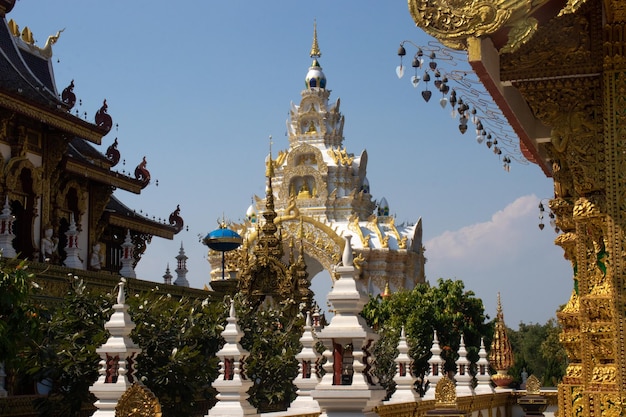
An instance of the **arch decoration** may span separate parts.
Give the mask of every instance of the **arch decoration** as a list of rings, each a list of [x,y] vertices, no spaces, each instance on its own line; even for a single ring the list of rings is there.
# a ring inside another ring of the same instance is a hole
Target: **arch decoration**
[[[77,226],[80,231],[80,223],[83,214],[87,212],[88,197],[89,195],[85,182],[80,182],[75,179],[71,179],[58,188],[59,190],[54,198],[54,205],[53,214],[55,221],[61,218],[65,218],[69,219],[69,213],[73,212],[72,208],[68,206],[68,196],[72,191],[76,191],[78,213],[74,213]]]
[[[32,191],[36,200],[41,196],[43,188],[43,171],[41,167],[35,167],[31,161],[25,156],[11,158],[4,166],[4,179],[5,189],[8,190],[9,198],[13,200],[22,200],[24,197],[19,190],[22,190],[21,180],[21,176],[24,169],[30,171],[32,183]]]
[[[287,154],[285,164],[282,168],[284,173],[283,180],[278,190],[278,207],[281,201],[288,201],[292,193],[292,179],[296,177],[304,177],[308,176],[314,178],[315,184],[315,193],[311,189],[312,197],[307,204],[314,206],[322,206],[328,197],[328,191],[324,179],[327,176],[328,168],[324,162],[323,155],[319,149],[309,144],[304,144],[292,150]],[[308,159],[311,154],[315,159],[314,163],[308,164],[303,162]],[[296,194],[298,190],[295,190]]]

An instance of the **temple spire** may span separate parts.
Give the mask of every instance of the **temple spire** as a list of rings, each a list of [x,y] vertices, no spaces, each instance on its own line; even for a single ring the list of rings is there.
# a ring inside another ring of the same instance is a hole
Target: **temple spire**
[[[511,346],[507,336],[500,296],[498,292],[497,303],[497,314],[494,332],[489,359],[490,365],[498,372],[491,377],[498,388],[505,388],[511,383],[513,379],[507,372],[513,365],[513,355]]]
[[[321,57],[321,52],[319,48],[317,36],[317,29],[316,22],[314,19],[314,28],[313,41],[310,53],[310,57],[313,58],[317,58]]]

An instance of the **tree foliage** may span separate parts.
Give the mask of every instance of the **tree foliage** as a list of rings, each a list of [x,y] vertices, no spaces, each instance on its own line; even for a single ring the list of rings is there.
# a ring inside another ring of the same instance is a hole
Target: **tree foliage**
[[[412,291],[399,291],[391,295],[388,299],[372,298],[365,307],[362,314],[371,326],[378,330],[380,338],[375,346],[376,372],[383,386],[390,392],[393,388],[393,376],[395,372],[395,364],[393,360],[397,354],[397,345],[401,329],[404,326],[410,348],[410,354],[414,360],[413,371],[423,381],[427,371],[433,339],[433,331],[437,331],[438,340],[442,350],[441,356],[445,361],[445,370],[454,371],[461,334],[463,335],[469,358],[472,362],[477,361],[481,337],[484,337],[485,346],[489,346],[493,332],[493,323],[489,322],[489,317],[485,315],[482,301],[471,291],[466,291],[461,280],[438,279],[436,287],[427,283],[418,285]]]
[[[37,404],[41,416],[78,416],[84,403],[93,403],[96,399],[89,391],[89,387],[95,382],[98,376],[99,356],[95,349],[107,341],[108,333],[103,326],[112,313],[111,307],[114,299],[113,294],[93,294],[87,290],[82,280],[73,276],[71,290],[63,300],[62,304],[55,309],[48,318],[43,317],[39,324],[42,337],[28,352],[30,365],[28,372],[38,380],[46,381],[50,388],[50,394]]]
[[[187,298],[178,299],[167,295],[160,295],[154,291],[129,297],[130,313],[136,327],[132,334],[133,340],[143,349],[137,360],[137,373],[158,398],[161,404],[164,417],[180,417],[192,415],[199,399],[208,398],[214,402],[215,393],[210,387],[212,381],[218,376],[218,359],[215,355],[224,343],[219,333],[223,330],[222,323],[225,318],[226,309],[223,303]]]
[[[0,253],[0,362],[3,363],[9,376],[7,387],[11,394],[20,394],[18,387],[20,376],[16,371],[25,367],[27,362],[24,352],[38,340],[40,308],[34,301],[33,296],[37,293],[38,287],[32,274],[28,272],[26,262],[22,261],[15,266],[11,265],[6,258],[2,258]]]
[[[524,369],[528,375],[534,375],[541,380],[543,386],[555,386],[562,378],[565,373],[566,361],[566,353],[559,340],[561,329],[555,319],[550,319],[544,324],[531,324],[519,323],[518,330],[506,329],[514,352],[515,363],[509,374],[515,378],[514,384],[518,385],[522,384],[521,375]]]
[[[288,302],[277,305],[266,302],[262,308],[256,309],[246,300],[242,297],[236,297],[236,304],[239,327],[244,331],[244,336],[240,343],[250,354],[246,361],[246,374],[255,383],[249,391],[251,404],[262,412],[285,410],[296,397],[296,387],[292,382],[298,371],[298,363],[294,356],[300,351],[301,347],[299,340],[303,332],[304,319],[301,314],[293,315],[294,308],[293,304]]]

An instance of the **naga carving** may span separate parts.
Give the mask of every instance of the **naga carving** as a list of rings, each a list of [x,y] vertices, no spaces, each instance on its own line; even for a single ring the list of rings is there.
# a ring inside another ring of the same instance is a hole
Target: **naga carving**
[[[61,97],[62,101],[68,108],[68,110],[73,108],[75,104],[76,100],[76,96],[73,91],[74,87],[74,80],[72,80],[70,84],[63,90]]]
[[[117,148],[118,144],[118,140],[116,137],[114,141],[107,149],[106,154],[105,154],[108,160],[112,163],[111,167],[112,167],[116,166],[119,161],[121,156],[119,151]]]
[[[536,30],[538,23],[536,19],[531,16],[533,12],[545,4],[548,0],[473,0],[469,1],[459,0],[408,0],[409,11],[416,25],[448,47],[455,49],[467,49],[467,38],[484,36],[493,34],[505,26],[510,27],[508,43],[502,48],[506,51],[513,51],[530,39]]]
[[[178,204],[176,208],[169,216],[169,224],[174,226],[175,234],[179,233],[183,228],[184,226],[184,222],[181,216],[180,215],[180,207]]]
[[[147,169],[146,167],[147,165],[147,161],[145,156],[144,156],[141,163],[135,168],[135,170],[134,174],[136,179],[142,182],[142,188],[144,188],[149,184],[150,180],[150,173]]]
[[[112,126],[112,119],[108,112],[108,107],[107,103],[105,99],[101,108],[96,112],[95,117],[95,123],[97,126],[102,128],[108,132]]]

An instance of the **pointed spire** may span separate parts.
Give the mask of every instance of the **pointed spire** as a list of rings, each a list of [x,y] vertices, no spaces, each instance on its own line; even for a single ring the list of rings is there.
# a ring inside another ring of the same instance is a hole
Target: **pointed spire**
[[[98,380],[88,389],[99,399],[94,405],[99,409],[92,415],[99,417],[112,416],[120,398],[137,379],[135,375],[134,364],[137,356],[142,350],[131,340],[130,333],[136,327],[128,312],[128,306],[125,302],[125,281],[122,277],[118,289],[117,302],[113,307],[114,313],[104,327],[109,332],[110,336],[106,343],[95,350],[101,357]]]
[[[306,320],[302,336],[299,340],[302,345],[302,350],[295,356],[299,363],[299,372],[293,382],[298,388],[297,397],[291,404],[288,410],[289,413],[293,412],[296,414],[306,414],[318,412],[321,410],[318,402],[312,398],[311,394],[317,385],[321,380],[317,369],[318,363],[322,357],[315,348],[318,340],[313,330],[310,311],[307,311]]]
[[[226,344],[215,354],[220,360],[219,375],[212,385],[218,392],[216,397],[219,402],[208,412],[207,417],[248,416],[258,416],[257,410],[250,405],[247,392],[253,383],[245,374],[243,367],[243,361],[250,353],[242,348],[239,342],[244,335],[238,324],[233,300],[231,300],[227,324],[221,334]]]
[[[70,213],[69,229],[65,233],[67,239],[67,243],[65,249],[66,257],[64,261],[64,266],[71,268],[83,269],[83,264],[79,257],[78,238],[79,233],[75,222],[74,213]]]
[[[321,52],[319,48],[317,36],[317,29],[316,20],[314,20],[314,28],[313,41],[310,53],[310,57],[313,58],[317,58],[321,57]]]
[[[387,281],[383,292],[381,295],[381,296],[383,299],[387,299],[392,295],[388,279]]]
[[[442,351],[437,336],[437,331],[434,330],[433,342],[430,350],[431,352],[431,357],[428,361],[430,367],[430,371],[428,377],[429,384],[424,396],[423,399],[435,399],[435,388],[442,377],[444,370],[444,361],[440,355]]]
[[[500,296],[498,291],[497,302],[497,313],[493,339],[490,352],[489,359],[491,366],[498,372],[491,377],[498,388],[505,388],[513,381],[512,377],[508,375],[508,371],[513,365],[513,355],[511,346],[507,336]]]
[[[135,246],[132,242],[131,237],[130,230],[127,230],[127,232],[124,243],[122,245],[122,257],[121,259],[122,267],[119,272],[123,277],[132,278],[136,278],[136,275],[133,264],[134,262],[134,250]]]
[[[454,377],[457,384],[456,389],[457,397],[462,396],[470,396],[474,394],[472,377],[470,373],[470,367],[471,363],[468,359],[463,335],[461,335],[460,344],[458,352],[459,357],[456,362],[457,367],[457,371]]]
[[[312,394],[327,415],[347,415],[346,404],[351,407],[349,411],[358,411],[367,415],[385,396],[385,390],[379,385],[374,373],[375,362],[372,351],[373,344],[379,337],[367,324],[360,314],[368,298],[362,287],[363,283],[358,277],[358,273],[352,262],[352,249],[345,250],[342,264],[335,266],[334,273],[337,278],[327,298],[335,313],[329,324],[317,334],[326,349],[323,354],[327,361],[323,366],[326,373]],[[350,247],[349,239],[344,235],[346,247]]]
[[[163,276],[165,285],[166,284],[171,285],[172,283],[172,274],[170,273],[170,269],[169,262],[167,265],[165,274]]]
[[[384,403],[403,403],[416,402],[421,400],[420,396],[415,390],[414,385],[417,379],[413,376],[412,367],[413,360],[409,354],[410,347],[407,342],[405,330],[404,326],[402,326],[400,338],[397,348],[399,353],[395,359],[396,367],[396,373],[393,379],[396,384],[396,391],[389,400]]]
[[[490,393],[494,392],[493,388],[491,384],[491,377],[489,373],[489,362],[487,359],[487,353],[484,344],[483,338],[481,338],[481,343],[479,353],[478,352],[479,358],[477,362],[477,376],[476,374],[477,385],[475,389],[476,394]]]
[[[178,256],[176,256],[177,262],[177,268],[175,271],[177,274],[177,278],[173,284],[179,286],[189,287],[189,283],[187,279],[186,280],[186,275],[188,271],[186,266],[186,262],[188,258],[185,253],[182,242],[181,241],[181,245]]]

